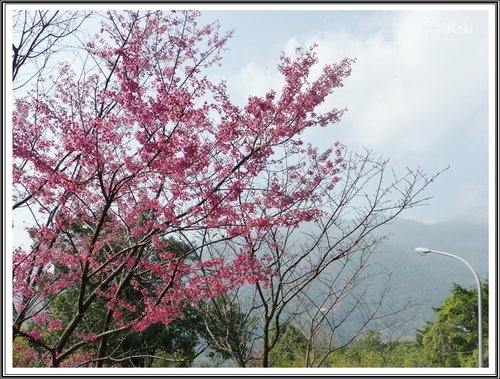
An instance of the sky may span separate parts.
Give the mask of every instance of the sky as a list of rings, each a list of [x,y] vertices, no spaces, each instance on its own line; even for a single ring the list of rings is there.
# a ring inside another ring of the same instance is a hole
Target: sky
[[[236,29],[217,75],[226,80],[231,94],[236,102],[243,103],[249,95],[261,95],[282,83],[276,68],[281,51],[292,52],[297,46],[306,47],[316,43],[320,66],[340,61],[343,57],[356,58],[351,76],[344,81],[344,86],[334,93],[325,107],[349,108],[342,121],[330,128],[320,128],[305,134],[304,139],[318,146],[326,148],[337,140],[354,150],[366,148],[389,159],[390,165],[400,172],[406,167],[421,168],[430,175],[449,167],[424,194],[432,197],[427,206],[408,211],[403,217],[431,224],[457,218],[486,222],[489,202],[489,174],[492,170],[489,147],[494,125],[489,124],[489,62],[488,14],[486,10],[435,10],[422,8],[423,10],[286,10],[204,11],[202,20],[219,20],[224,29]]]

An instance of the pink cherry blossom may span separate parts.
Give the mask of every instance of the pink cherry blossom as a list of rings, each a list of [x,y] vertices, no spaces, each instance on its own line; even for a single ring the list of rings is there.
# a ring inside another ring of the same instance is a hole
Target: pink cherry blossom
[[[294,57],[282,55],[278,69],[286,85],[261,97],[251,96],[243,108],[231,103],[225,83],[212,82],[204,72],[220,62],[224,45],[233,33],[222,33],[218,24],[198,25],[198,12],[110,12],[93,40],[84,44],[90,65],[80,72],[69,63],[62,63],[52,86],[37,87],[25,97],[16,99],[13,117],[13,160],[14,212],[28,206],[38,224],[30,230],[31,250],[16,249],[13,253],[15,310],[14,334],[24,331],[52,356],[52,365],[77,364],[93,357],[82,354],[70,337],[78,336],[89,344],[97,344],[107,335],[133,329],[141,332],[154,323],[167,324],[181,316],[185,307],[222,294],[248,283],[266,283],[274,274],[249,247],[272,228],[296,225],[317,219],[322,215],[319,185],[334,187],[342,167],[342,147],[338,143],[324,153],[303,144],[299,135],[308,128],[337,123],[345,110],[331,109],[322,113],[318,108],[351,72],[352,59],[325,66],[318,79],[310,80],[311,69],[318,62],[313,49],[298,49]],[[210,260],[203,256],[203,246],[237,237],[249,242],[224,260]],[[52,302],[70,290],[74,291],[74,307],[68,321],[64,321],[51,311]],[[104,304],[108,317],[105,325],[95,329],[87,322],[87,315],[97,303]],[[193,239],[187,252],[170,251],[168,238],[180,239],[187,236]],[[47,326],[53,344],[46,344],[36,324]],[[36,312],[42,304],[47,310],[43,315]]]

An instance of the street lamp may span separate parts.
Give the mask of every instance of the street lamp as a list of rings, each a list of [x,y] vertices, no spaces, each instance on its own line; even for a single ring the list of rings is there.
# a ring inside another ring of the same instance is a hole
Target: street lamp
[[[483,358],[482,325],[482,312],[481,289],[481,284],[478,276],[476,272],[472,266],[468,262],[461,258],[455,255],[449,253],[438,251],[423,247],[419,247],[414,250],[418,253],[422,255],[432,253],[443,255],[456,259],[462,262],[470,269],[473,274],[476,281],[478,292],[478,366],[482,368],[483,361],[482,356]]]

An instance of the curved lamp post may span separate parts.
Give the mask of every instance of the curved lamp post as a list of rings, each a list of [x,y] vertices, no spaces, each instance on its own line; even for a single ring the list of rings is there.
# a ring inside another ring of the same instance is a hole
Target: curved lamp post
[[[472,266],[468,262],[461,258],[452,254],[444,252],[438,251],[423,247],[419,247],[414,250],[418,253],[422,255],[430,253],[436,253],[434,254],[444,255],[458,260],[465,264],[469,268],[473,274],[476,281],[478,292],[478,367],[482,367],[483,361],[483,344],[482,337],[483,339],[482,326],[482,312],[481,289],[481,284],[478,276],[476,272]]]

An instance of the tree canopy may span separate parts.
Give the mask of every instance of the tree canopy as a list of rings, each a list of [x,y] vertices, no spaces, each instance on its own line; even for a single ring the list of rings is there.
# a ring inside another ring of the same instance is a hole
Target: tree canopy
[[[440,367],[478,367],[478,298],[477,289],[467,289],[455,283],[450,294],[440,307],[435,308],[436,317],[435,321],[430,321],[418,332],[417,339],[431,364]],[[488,329],[488,281],[482,283],[482,287],[483,339],[483,348],[487,353]],[[487,362],[487,354],[482,358]]]

